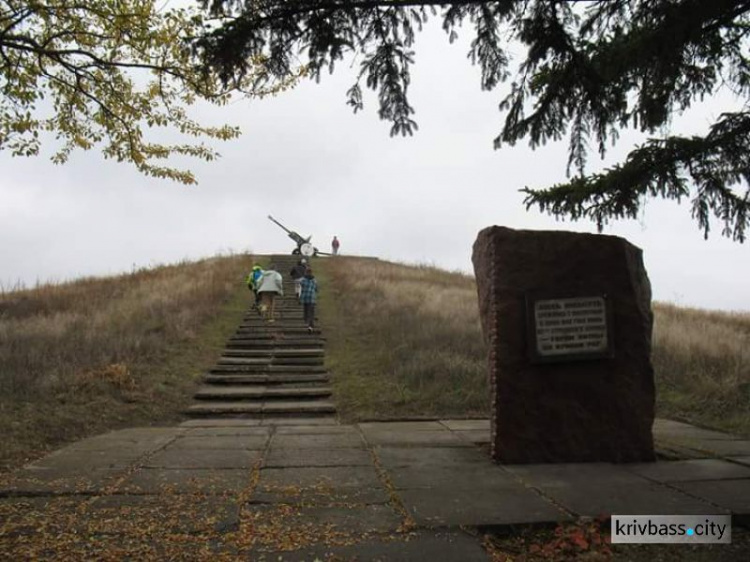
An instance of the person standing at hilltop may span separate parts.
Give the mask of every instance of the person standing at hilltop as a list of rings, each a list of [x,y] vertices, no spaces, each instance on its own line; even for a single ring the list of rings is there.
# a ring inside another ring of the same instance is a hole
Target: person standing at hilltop
[[[308,332],[312,333],[314,328],[315,310],[316,298],[318,290],[318,285],[311,268],[308,267],[301,281],[301,292],[300,301],[303,306],[303,313],[304,321],[307,326]]]
[[[269,323],[274,322],[275,302],[276,296],[283,296],[283,280],[281,274],[277,272],[275,264],[271,264],[268,269],[263,272],[258,281],[257,286],[257,290],[261,300],[261,314]]]
[[[336,236],[334,236],[332,242],[332,253],[334,256],[338,254],[340,243]]]
[[[307,268],[307,260],[303,258],[290,270],[290,277],[294,280],[295,295],[299,301],[301,289],[301,281],[304,276],[305,272]]]

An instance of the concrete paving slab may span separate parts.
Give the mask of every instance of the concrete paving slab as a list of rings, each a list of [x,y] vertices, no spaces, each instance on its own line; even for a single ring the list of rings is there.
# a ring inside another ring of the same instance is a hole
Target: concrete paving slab
[[[306,426],[329,426],[338,425],[338,420],[332,416],[308,417],[277,417],[270,415],[265,415],[262,420],[262,425],[267,426],[297,426],[301,427]]]
[[[166,494],[164,495],[115,495],[101,496],[93,499],[86,510],[87,532],[97,534],[138,534],[144,528],[159,528],[171,533],[224,532],[238,528],[240,507],[236,498],[228,498],[220,496],[199,496],[180,494]]]
[[[443,467],[447,468],[464,467],[468,463],[473,463],[484,466],[490,465],[491,461],[489,457],[476,448],[432,447],[412,447],[408,448],[384,446],[373,449],[382,465],[388,468],[403,467],[414,467],[418,468],[431,467]]]
[[[347,448],[335,449],[284,449],[280,448],[271,450],[265,460],[264,466],[274,468],[299,467],[322,467],[345,466],[369,466],[373,464],[373,460],[368,450]]]
[[[184,431],[180,428],[175,426],[167,426],[163,427],[138,427],[113,431],[96,437],[111,439],[131,439],[137,441],[142,441],[152,439],[156,440],[161,437],[166,438],[176,437]]]
[[[216,426],[212,427],[195,427],[189,430],[185,435],[187,437],[211,437],[234,436],[253,436],[266,437],[271,434],[271,428],[259,426],[250,427],[238,426]]]
[[[257,450],[224,450],[220,452],[208,449],[173,449],[158,452],[143,462],[143,466],[147,468],[186,469],[219,469],[248,468],[252,466],[261,458],[262,452]]]
[[[674,486],[681,490],[731,511],[733,514],[750,515],[750,479],[734,480],[726,479],[728,480],[710,481],[684,482],[675,483]]]
[[[223,454],[223,450],[230,449],[264,450],[269,440],[270,436],[266,434],[264,435],[209,435],[181,437],[166,447],[166,451],[180,450],[205,449],[217,450],[216,454]]]
[[[399,467],[386,469],[392,483],[397,490],[406,489],[439,489],[443,488],[457,490],[485,489],[489,491],[502,488],[522,488],[516,477],[496,466],[489,464],[467,463],[462,465],[458,464],[449,467],[435,466],[430,467],[422,466]]]
[[[463,526],[478,526],[523,524],[572,520],[570,516],[532,491],[519,486],[515,488],[485,488],[480,486],[474,489],[465,489],[459,490],[448,488],[399,490],[397,493],[409,513],[418,525],[428,527]]]
[[[281,426],[276,429],[276,435],[309,435],[342,434],[354,434],[359,435],[359,433],[354,426],[341,425],[318,425],[316,426]]]
[[[380,482],[373,467],[330,467],[324,468],[262,469],[258,484],[251,497],[252,503],[274,503],[311,505],[352,504],[380,504],[387,503],[391,497]]]
[[[655,437],[659,439],[675,439],[704,440],[742,440],[742,437],[730,433],[702,428],[678,422],[673,422],[670,424],[654,424],[653,431]]]
[[[438,431],[443,431],[446,429],[439,421],[405,421],[401,422],[362,422],[357,425],[364,431],[374,429],[378,431]]]
[[[151,561],[182,560],[241,560],[238,549],[225,541],[221,535],[208,540],[202,534],[171,533],[166,529],[155,527],[142,529],[136,534],[101,534],[93,536],[77,532],[73,526],[67,525],[67,521],[52,525],[45,521],[45,526],[28,541],[11,541],[3,552],[6,560],[69,560],[73,561],[108,560],[147,560]]]
[[[571,463],[565,464],[531,465],[503,465],[505,469],[517,475],[526,484],[537,489],[545,496],[578,515],[591,516],[618,514],[711,514],[725,512],[706,502],[646,479],[623,468],[605,463]]]
[[[182,428],[136,428],[116,431],[81,440],[65,448],[69,450],[102,451],[118,451],[126,448],[132,451],[139,451],[143,454],[160,448],[170,442],[183,433]]]
[[[452,432],[462,439],[474,444],[482,444],[490,442],[490,434],[489,430],[458,430]]]
[[[716,456],[728,457],[729,456],[746,456],[750,455],[750,440],[702,440],[681,441],[682,444],[704,451]]]
[[[368,538],[352,545],[338,546],[317,545],[291,552],[279,552],[271,554],[265,560],[269,561],[290,562],[332,561],[405,562],[488,562],[490,558],[486,551],[482,548],[480,540],[465,533],[420,531],[415,533]],[[259,552],[257,556],[264,556]]]
[[[8,546],[8,538],[11,542],[15,539],[19,542],[37,537],[42,526],[47,531],[75,531],[82,528],[80,518],[86,511],[90,496],[78,495],[74,496],[53,496],[0,498],[0,542],[4,546]],[[20,560],[25,558],[19,557],[14,557],[7,552],[0,550],[0,557],[4,560]]]
[[[472,420],[440,420],[440,423],[451,430],[458,431],[472,431],[477,430],[490,432],[490,419],[474,419]]]
[[[0,480],[0,495],[32,495],[47,494],[51,495],[68,494],[91,494],[100,493],[114,484],[126,472],[122,469],[114,470],[105,470],[87,469],[80,467],[75,468],[57,469],[33,468],[24,468],[11,474],[4,475]]]
[[[668,442],[657,440],[655,440],[654,446],[657,457],[657,459],[664,460],[679,460],[702,459],[713,457],[709,453],[679,445],[674,442]]]
[[[125,494],[194,494],[198,493],[211,495],[230,494],[237,494],[250,484],[251,471],[244,469],[213,470],[209,469],[141,469],[128,477],[119,484],[117,488],[118,493]]]
[[[248,427],[253,427],[261,425],[261,419],[227,418],[204,418],[185,421],[180,424],[180,427],[185,428],[225,428]]]
[[[396,430],[388,429],[384,430],[372,428],[362,429],[366,439],[370,444],[375,446],[382,445],[411,447],[415,446],[422,447],[473,447],[472,443],[462,439],[450,431],[444,428],[440,431],[420,430],[413,431],[409,430]]]
[[[305,435],[293,434],[277,434],[272,441],[272,449],[315,449],[364,448],[365,444],[362,438],[358,433],[350,432],[346,433],[306,434]]]
[[[361,505],[353,504],[344,506],[320,506],[310,507],[302,506],[290,511],[286,509],[283,515],[284,524],[292,528],[301,527],[312,522],[324,532],[330,532],[343,533],[354,539],[359,539],[364,535],[371,535],[375,533],[391,533],[396,532],[402,522],[402,518],[388,505],[381,504],[371,505]],[[274,505],[248,505],[245,509],[249,512],[251,517],[258,519],[269,519],[277,516],[279,508]]]
[[[143,450],[137,449],[122,448],[118,450],[108,450],[104,451],[98,450],[76,449],[67,448],[56,451],[33,463],[29,464],[27,468],[47,469],[53,471],[64,471],[79,472],[83,470],[111,470],[124,469],[134,464],[145,455]]]
[[[306,415],[319,413],[324,414],[336,413],[335,405],[331,402],[326,400],[302,400],[288,401],[277,400],[263,402],[262,409],[264,415],[271,414],[283,414]]]
[[[630,464],[622,465],[628,470],[647,478],[661,482],[678,482],[708,480],[716,480],[738,478],[750,478],[750,467],[746,467],[719,459],[697,459],[693,460]]]
[[[269,489],[289,487],[312,488],[323,486],[330,488],[378,488],[382,485],[374,466],[357,466],[353,467],[306,467],[284,468],[263,468],[260,472],[260,477],[258,483],[258,489]]]
[[[684,422],[662,418],[656,418],[652,426],[654,431],[660,430],[658,431],[674,429],[694,428],[695,426],[691,424]]]

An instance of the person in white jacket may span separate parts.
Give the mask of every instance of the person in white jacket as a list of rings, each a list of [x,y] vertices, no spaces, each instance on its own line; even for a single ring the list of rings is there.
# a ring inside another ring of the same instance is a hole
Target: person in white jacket
[[[270,323],[275,321],[274,317],[275,299],[277,295],[283,296],[283,280],[281,274],[276,271],[276,266],[272,263],[263,273],[257,282],[257,290],[260,297],[261,303],[260,307],[262,316]]]

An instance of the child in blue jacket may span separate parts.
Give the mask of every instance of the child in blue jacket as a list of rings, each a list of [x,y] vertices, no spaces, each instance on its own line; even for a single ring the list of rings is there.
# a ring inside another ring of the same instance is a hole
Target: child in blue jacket
[[[318,290],[318,285],[311,268],[308,267],[301,281],[301,286],[300,301],[303,306],[303,313],[304,321],[308,328],[308,332],[312,333],[314,326],[315,310],[316,298]]]

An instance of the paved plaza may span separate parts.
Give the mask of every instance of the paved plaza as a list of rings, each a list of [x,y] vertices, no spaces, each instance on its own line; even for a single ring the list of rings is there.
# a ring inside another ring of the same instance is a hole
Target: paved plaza
[[[657,420],[654,430],[660,462],[622,465],[605,464],[495,465],[488,456],[489,426],[488,420],[454,420],[381,422],[340,425],[333,418],[291,419],[194,419],[175,427],[156,427],[121,430],[80,441],[27,466],[6,478],[0,487],[0,507],[3,511],[3,543],[6,547],[40,533],[49,533],[53,545],[62,537],[100,536],[135,548],[139,541],[164,539],[166,556],[171,540],[193,541],[208,549],[206,556],[235,556],[256,560],[309,560],[330,558],[366,560],[488,560],[478,536],[470,530],[572,521],[580,517],[619,514],[733,514],[735,524],[745,523],[750,512],[750,441],[673,421]]]

